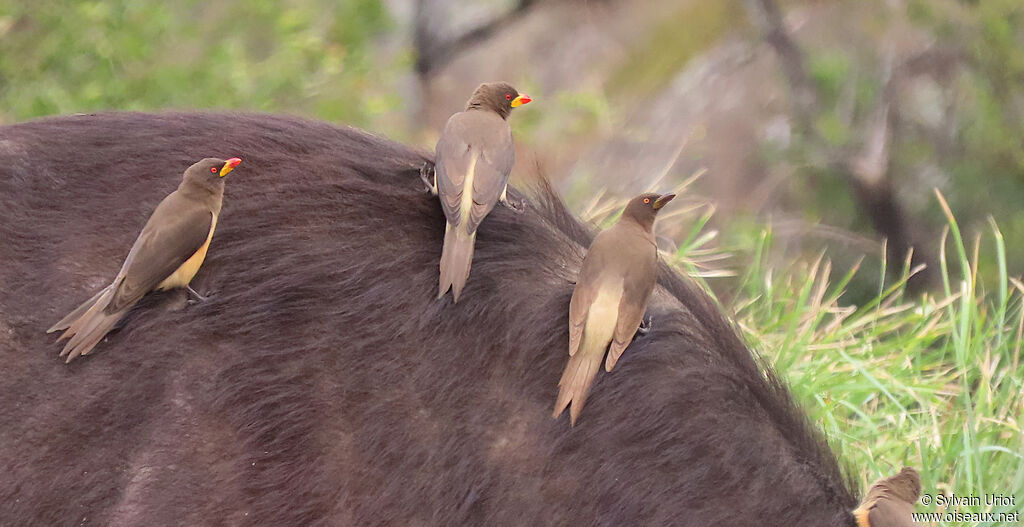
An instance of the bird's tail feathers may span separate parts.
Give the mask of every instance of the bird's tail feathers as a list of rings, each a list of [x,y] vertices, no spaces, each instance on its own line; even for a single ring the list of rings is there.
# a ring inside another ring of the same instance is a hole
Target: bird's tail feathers
[[[587,353],[585,349],[570,357],[559,383],[559,391],[552,417],[556,418],[571,404],[570,413],[571,423],[574,427],[588,396],[593,382],[600,368],[602,357],[602,353]]]
[[[438,298],[440,298],[451,288],[453,292],[453,300],[457,302],[468,278],[470,271],[474,250],[476,233],[465,233],[462,226],[453,226],[447,222],[440,264],[440,276]]]
[[[84,302],[78,307],[48,329],[46,332],[51,333],[56,331],[68,329],[75,321],[80,319],[104,294],[114,286],[109,285],[101,290],[88,300]]]
[[[111,285],[89,301],[93,302],[81,314],[68,325],[58,340],[69,339],[60,354],[68,362],[79,356],[88,354],[93,348],[117,323],[132,306],[129,305],[113,313],[107,313],[105,309],[113,297],[114,289]],[[81,306],[71,314],[77,314],[83,310]]]

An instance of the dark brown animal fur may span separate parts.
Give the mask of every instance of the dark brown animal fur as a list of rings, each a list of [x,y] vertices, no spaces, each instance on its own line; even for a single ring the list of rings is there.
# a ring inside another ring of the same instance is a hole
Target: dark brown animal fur
[[[651,308],[654,328],[635,342],[613,373],[597,380],[584,419],[573,429],[548,415],[564,363],[570,283],[592,234],[545,191],[520,216],[499,206],[480,227],[472,275],[461,303],[434,299],[444,218],[436,199],[420,190],[421,153],[361,132],[294,118],[256,115],[122,113],[54,118],[0,128],[0,524],[5,525],[753,525],[853,525],[854,496],[832,453],[772,373],[767,376],[710,299],[687,280],[663,267]],[[88,359],[65,366],[46,327],[111,279],[150,211],[177,184],[184,167],[205,156],[241,156],[206,263],[192,285],[212,299],[174,312],[163,308],[173,294],[149,295]]]

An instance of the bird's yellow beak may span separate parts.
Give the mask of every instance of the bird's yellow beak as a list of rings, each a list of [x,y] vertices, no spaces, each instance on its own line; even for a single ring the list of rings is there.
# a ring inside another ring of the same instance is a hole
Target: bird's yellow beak
[[[511,107],[517,107],[528,103],[533,100],[526,94],[521,94],[511,101]]]
[[[677,196],[674,194],[667,194],[661,196],[654,202],[653,207],[656,211],[663,207],[669,202]]]
[[[222,168],[219,174],[220,177],[224,177],[229,173],[243,161],[239,158],[236,157],[228,159]]]

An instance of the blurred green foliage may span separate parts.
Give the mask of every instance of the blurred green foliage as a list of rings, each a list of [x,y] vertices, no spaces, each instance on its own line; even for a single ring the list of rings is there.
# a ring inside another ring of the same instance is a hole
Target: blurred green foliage
[[[921,26],[956,43],[963,52],[962,64],[948,89],[958,94],[952,109],[959,123],[951,142],[937,142],[920,133],[909,134],[903,150],[917,160],[933,160],[941,165],[948,178],[946,193],[953,208],[972,232],[984,231],[990,214],[999,220],[1008,240],[1024,240],[1024,218],[1021,214],[1021,205],[1024,201],[1024,106],[1020,105],[1024,97],[1024,4],[1018,0],[988,0],[967,5],[915,0],[910,3],[910,18]],[[1010,242],[1008,249],[1011,273],[1024,273],[1024,245]]]
[[[232,108],[305,114],[360,125],[370,124],[375,116],[400,106],[401,102],[393,92],[378,90],[392,81],[394,63],[382,67],[375,61],[369,41],[392,24],[380,0],[313,0],[298,2],[267,0],[183,1],[117,0],[67,2],[48,0],[0,0],[0,122],[11,122],[44,115],[105,110],[147,110],[171,108]]]
[[[610,79],[609,87],[613,95],[632,94],[648,94],[656,91],[665,85],[694,57],[718,43],[719,39],[733,30],[746,27],[746,19],[741,2],[737,0],[719,0],[712,2],[681,2],[678,9],[668,14],[651,32],[647,40],[631,47],[629,55]]]
[[[884,89],[887,76],[886,54],[894,50],[892,68],[900,68],[912,55],[906,42],[926,42],[937,54],[918,63],[918,70],[904,81],[896,95],[888,171],[919,244],[936,238],[946,223],[933,198],[932,189],[937,187],[946,195],[970,237],[987,230],[990,215],[998,220],[1008,240],[1024,239],[1024,112],[1024,6],[1020,0],[987,0],[979,2],[952,0],[910,0],[894,9],[892,3],[872,0],[863,3],[841,2],[850,16],[865,8],[879,12],[870,22],[851,20],[865,40],[820,45],[821,36],[796,35],[806,55],[808,71],[819,96],[814,125],[830,153],[797,137],[788,152],[762,155],[765,165],[788,163],[798,167],[789,192],[795,204],[812,223],[818,221],[857,232],[872,232],[871,218],[856,206],[847,187],[826,161],[830,155],[855,153],[866,140],[866,129]],[[1024,273],[1024,244],[1010,243],[1007,248],[1011,274]],[[982,269],[995,268],[983,254]]]

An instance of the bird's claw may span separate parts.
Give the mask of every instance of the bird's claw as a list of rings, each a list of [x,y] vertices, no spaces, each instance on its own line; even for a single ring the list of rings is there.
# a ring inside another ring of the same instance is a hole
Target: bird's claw
[[[516,213],[521,214],[525,212],[527,207],[525,199],[515,200],[506,197],[506,198],[501,200],[502,204]]]
[[[190,286],[186,286],[186,290],[192,298],[188,299],[188,304],[200,303],[201,302],[206,302],[212,294],[208,292],[207,296],[203,296],[196,291]]]
[[[435,168],[433,164],[429,162],[425,162],[420,169],[420,177],[424,185],[425,191],[433,195],[437,195],[436,181],[432,181],[435,177]]]
[[[653,322],[653,317],[646,315],[641,321],[641,322],[637,329],[637,334],[642,336],[647,334],[650,330]]]

